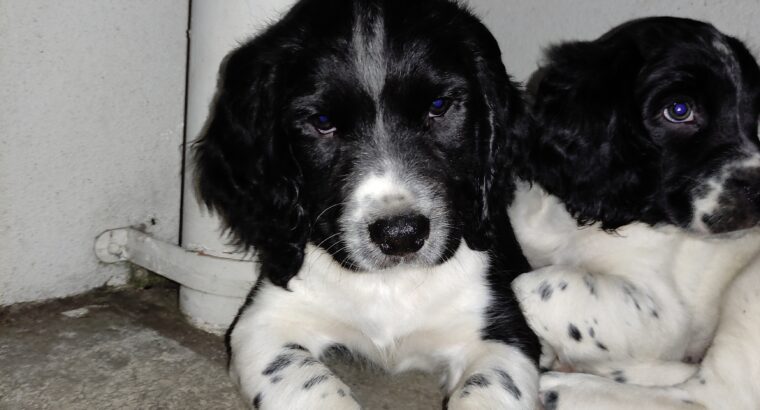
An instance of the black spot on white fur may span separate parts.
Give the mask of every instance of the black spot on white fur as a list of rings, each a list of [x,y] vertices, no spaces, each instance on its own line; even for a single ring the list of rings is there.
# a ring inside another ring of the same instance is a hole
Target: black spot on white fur
[[[627,300],[630,300],[638,311],[641,311],[641,307],[637,298],[636,295],[637,290],[635,286],[627,283],[624,283],[622,286],[623,293],[625,294]]]
[[[597,296],[596,286],[595,282],[595,278],[589,274],[587,274],[583,276],[583,278],[584,284],[592,296]]]
[[[570,323],[568,326],[568,335],[574,340],[578,342],[582,341],[582,335],[580,331],[574,324]]]
[[[306,348],[301,345],[293,343],[289,343],[291,344],[287,344],[284,346],[286,349],[293,350],[308,351]]]
[[[627,382],[627,378],[625,377],[625,373],[621,370],[616,370],[611,373],[611,375],[613,378],[613,380],[619,383],[625,383]]]
[[[609,351],[608,347],[602,343],[598,341],[596,341],[595,345],[596,343],[597,348],[603,351]]]
[[[347,357],[351,355],[351,350],[346,346],[342,344],[333,344],[325,349],[323,355],[333,357]]]
[[[517,387],[512,377],[506,372],[500,369],[496,369],[495,371],[499,378],[500,383],[505,390],[511,394],[518,400],[521,398],[522,394],[521,390]]]
[[[481,387],[486,387],[490,385],[490,382],[486,376],[478,373],[471,376],[466,380],[463,386],[465,388],[472,386]]]
[[[322,374],[322,375],[315,376],[306,381],[303,385],[303,390],[308,390],[317,385],[324,382],[329,379],[330,375],[326,374]]]
[[[262,395],[263,394],[259,393],[253,398],[252,404],[254,409],[258,410],[260,408],[262,399]]]
[[[463,398],[469,396],[471,392],[470,389],[473,388],[483,388],[489,386],[491,383],[485,375],[479,373],[471,376],[467,379],[463,385],[461,394],[459,396]]]
[[[265,369],[262,373],[263,375],[268,376],[272,375],[282,370],[292,364],[294,356],[290,353],[284,353],[277,356]]]
[[[300,362],[299,367],[306,367],[320,363],[318,360],[310,356],[304,358],[302,358],[304,359]]]
[[[542,301],[548,301],[551,297],[553,293],[553,288],[550,284],[545,281],[540,284],[538,291]]]
[[[559,397],[559,393],[555,391],[549,391],[544,393],[543,402],[544,410],[556,410],[558,405]]]

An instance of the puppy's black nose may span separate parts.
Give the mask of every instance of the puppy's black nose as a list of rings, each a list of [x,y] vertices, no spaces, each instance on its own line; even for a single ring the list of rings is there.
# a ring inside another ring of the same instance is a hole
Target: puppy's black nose
[[[401,256],[418,251],[423,245],[429,234],[430,226],[430,222],[428,218],[418,214],[395,216],[385,219],[380,219],[369,225],[369,229],[370,239],[377,245],[384,254],[397,256]]]

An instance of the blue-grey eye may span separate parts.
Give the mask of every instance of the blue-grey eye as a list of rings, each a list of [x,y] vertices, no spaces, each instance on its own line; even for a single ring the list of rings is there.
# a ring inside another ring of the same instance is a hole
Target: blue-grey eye
[[[314,127],[320,134],[327,135],[334,133],[336,131],[336,127],[333,124],[329,116],[322,114],[318,114],[312,117],[312,122]]]
[[[450,100],[443,98],[436,98],[430,104],[428,116],[432,118],[435,117],[439,117],[445,114],[448,109],[450,105]]]
[[[689,102],[676,101],[664,109],[663,114],[666,119],[670,122],[675,123],[681,123],[690,122],[694,120],[694,114],[692,106]]]

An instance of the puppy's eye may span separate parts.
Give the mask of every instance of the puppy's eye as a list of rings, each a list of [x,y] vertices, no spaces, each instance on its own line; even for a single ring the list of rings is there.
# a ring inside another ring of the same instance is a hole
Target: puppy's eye
[[[322,114],[317,114],[312,117],[311,121],[313,125],[318,132],[323,135],[329,135],[334,133],[337,129],[333,124],[329,116]]]
[[[675,123],[685,123],[690,122],[694,120],[694,113],[693,108],[691,103],[687,102],[676,101],[664,109],[663,114],[666,119],[670,122]]]
[[[437,98],[431,102],[429,109],[428,115],[430,118],[441,117],[446,113],[450,106],[450,100],[445,98]]]

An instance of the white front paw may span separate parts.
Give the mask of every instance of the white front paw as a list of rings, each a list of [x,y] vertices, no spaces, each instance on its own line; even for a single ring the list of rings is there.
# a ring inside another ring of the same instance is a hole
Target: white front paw
[[[524,391],[518,387],[510,375],[505,370],[495,369],[492,371],[473,374],[464,381],[463,385],[452,392],[447,409],[452,410],[504,409],[520,409],[531,410],[535,408],[535,385],[532,391]]]
[[[689,394],[681,388],[673,387],[657,388],[628,384],[589,374],[550,372],[543,375],[540,380],[540,399],[544,410],[637,410],[641,409],[654,410],[705,410],[704,407],[694,402]]]
[[[316,410],[326,409],[345,410],[361,410],[360,406],[348,387],[334,375],[328,374],[322,374],[306,379],[303,383],[278,386],[274,388],[264,388],[255,395],[250,404],[252,409],[257,410],[282,409]],[[286,383],[285,379],[277,383]]]
[[[539,397],[544,410],[558,410],[591,409],[589,402],[594,400],[593,391],[596,388],[601,388],[607,381],[596,376],[578,373],[548,372],[542,375],[540,379],[540,390]]]

